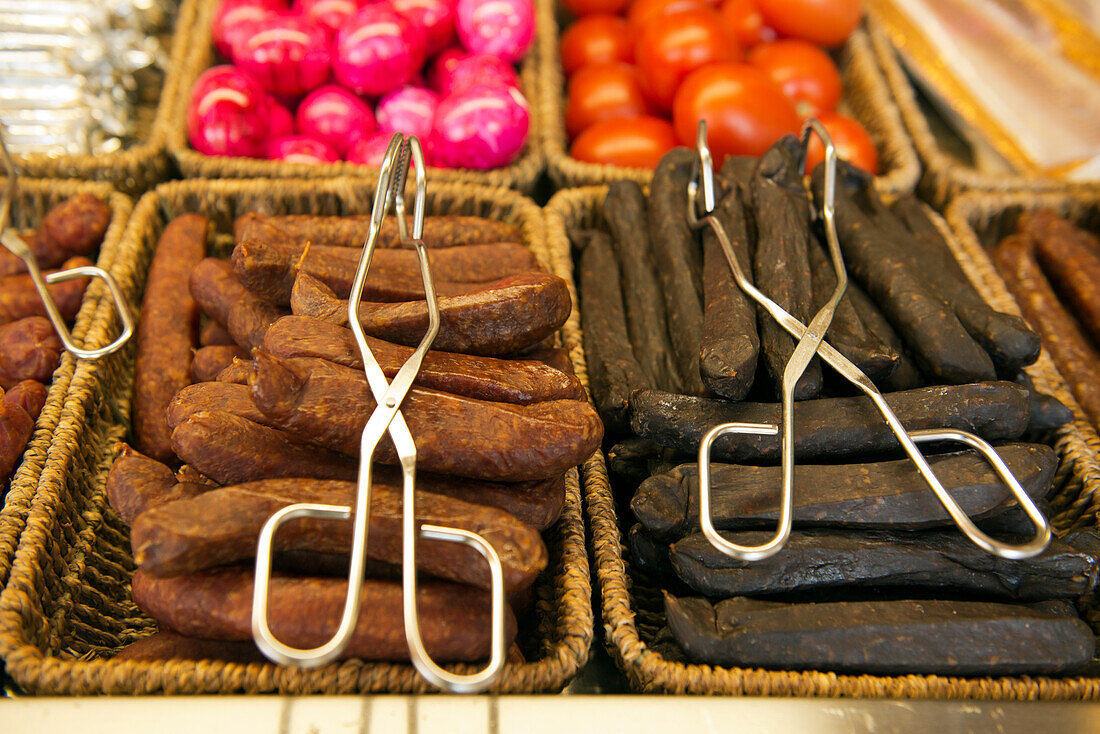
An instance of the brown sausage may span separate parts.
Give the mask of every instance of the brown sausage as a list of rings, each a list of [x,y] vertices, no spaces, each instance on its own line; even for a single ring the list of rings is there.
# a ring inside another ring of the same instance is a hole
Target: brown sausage
[[[261,345],[266,328],[284,314],[283,310],[259,298],[246,289],[237,279],[229,262],[208,257],[198,264],[191,273],[189,280],[190,291],[204,312],[217,322],[225,324],[234,342],[243,349],[250,350]]]
[[[188,286],[190,273],[205,255],[208,222],[205,217],[195,214],[183,214],[169,223],[159,239],[149,272],[137,330],[134,384],[133,423],[136,448],[157,461],[173,462],[169,430],[164,415],[166,407],[176,393],[190,382],[190,369],[193,351],[198,341],[199,311]]]
[[[538,343],[555,332],[567,320],[572,302],[565,281],[555,275],[528,273],[483,285],[481,290],[459,296],[438,298],[441,326],[432,347],[440,350],[490,356],[505,355]],[[357,314],[366,334],[394,343],[417,346],[425,334],[428,324],[427,305],[422,301],[384,304],[361,303]],[[347,324],[348,305],[323,284],[306,274],[300,274],[296,281],[291,301],[294,314],[316,318],[341,325]]]
[[[34,431],[35,422],[19,404],[5,400],[0,400],[0,487],[4,486],[13,474]]]
[[[255,405],[247,385],[224,382],[204,382],[186,386],[174,397],[165,410],[165,419],[169,429],[173,430],[192,415],[205,411],[215,411],[229,413],[266,426],[271,423]]]
[[[111,211],[109,205],[93,195],[85,193],[68,198],[49,210],[42,219],[36,232],[31,236],[24,237],[41,269],[56,268],[66,260],[75,256],[91,257],[100,245],[111,220]],[[8,275],[26,272],[25,263],[4,249],[0,254],[0,275]]]
[[[524,404],[551,399],[584,399],[583,387],[576,378],[535,360],[507,360],[431,350],[426,355],[416,378],[416,384],[450,393],[483,399]],[[265,334],[262,350],[279,357],[317,357],[355,369],[363,369],[362,357],[350,329],[306,317],[287,316],[274,323]],[[368,337],[367,343],[386,376],[392,379],[413,352],[412,348]]]
[[[1100,257],[1075,237],[1065,236],[1058,233],[1036,241],[1035,253],[1042,268],[1063,300],[1072,310],[1078,321],[1092,338],[1094,344],[1100,343],[1100,295],[1097,291],[1097,286],[1100,282]]]
[[[122,662],[159,662],[171,660],[212,660],[237,664],[264,663],[268,661],[251,641],[225,641],[209,640],[187,637],[168,629],[163,629],[150,636],[142,638],[122,648],[112,660]]]
[[[364,246],[370,220],[369,216],[328,217],[304,215],[270,216],[248,214],[236,219],[235,236],[237,243],[253,237],[302,244],[308,242],[314,245],[349,247],[360,249]],[[430,249],[479,244],[522,242],[522,235],[519,229],[511,225],[478,217],[458,216],[427,216],[424,221],[423,242]],[[383,223],[378,242],[379,247],[392,248],[400,246],[396,220],[388,217]]]
[[[301,441],[284,431],[257,423],[229,412],[217,410],[204,410],[186,415],[172,431],[172,445],[180,458],[219,484],[226,485],[268,478],[291,477],[313,477],[323,479],[354,480],[358,474],[358,460]]]
[[[188,498],[209,490],[211,486],[190,482],[179,482],[168,466],[142,455],[129,446],[124,445],[108,473],[106,481],[106,491],[109,504],[124,522],[131,525],[138,516],[148,509],[167,502]]]
[[[1075,225],[1072,221],[1058,215],[1055,211],[1045,208],[1041,208],[1031,211],[1022,212],[1016,222],[1016,232],[1029,235],[1037,241],[1048,239],[1070,239],[1100,257],[1100,237]]]
[[[1100,355],[1082,332],[1077,322],[1064,308],[1046,279],[1034,256],[1035,242],[1028,235],[1009,235],[999,243],[993,253],[994,262],[1027,319],[1039,331],[1044,347],[1048,350],[1082,408],[1094,423],[1100,421]]]
[[[219,373],[216,379],[219,382],[224,382],[240,384],[247,384],[248,377],[251,372],[251,360],[238,359],[234,361]]]
[[[59,365],[63,346],[51,323],[43,316],[32,316],[7,324],[0,325],[0,387],[7,389],[24,380],[30,379],[45,383],[51,381],[53,373]]]
[[[188,464],[183,464],[177,470],[175,474],[177,481],[184,483],[194,483],[212,487],[219,485],[211,479],[200,472],[195,468]]]
[[[349,297],[360,257],[359,251],[348,248],[295,244],[275,244],[254,240],[245,240],[237,245],[232,254],[233,269],[241,283],[255,294],[273,303],[288,304],[294,280],[299,271],[307,273],[328,285],[341,299]],[[502,243],[436,250],[429,257],[434,286],[439,296],[459,295],[476,289],[476,284],[495,281],[508,276],[541,269],[534,254],[522,245]],[[396,302],[423,299],[425,294],[415,251],[378,249],[373,256],[363,290],[363,300],[379,302]]]
[[[218,346],[235,345],[234,341],[224,325],[210,318],[201,328],[199,341],[201,346]]]
[[[37,420],[45,404],[48,394],[47,386],[35,380],[24,380],[11,387],[3,396],[3,401],[18,405],[24,409],[33,420]]]
[[[151,576],[170,576],[184,574],[255,558],[259,534],[268,517],[288,505],[305,502],[353,507],[357,491],[356,482],[293,479],[267,480],[215,489],[193,498],[159,505],[139,515],[130,532],[135,563]],[[504,511],[426,492],[417,492],[416,505],[417,526],[431,524],[468,530],[482,536],[496,549],[504,571],[505,586],[510,590],[529,586],[547,563],[547,552],[538,532]],[[393,564],[402,563],[403,507],[401,483],[374,481],[372,485],[367,550],[371,558]],[[422,539],[417,542],[417,569],[437,577],[485,588],[490,586],[489,568],[476,549],[448,542]],[[274,549],[346,554],[351,551],[352,523],[346,520],[300,519],[281,527],[275,538]]]
[[[253,569],[232,568],[159,579],[138,571],[132,580],[133,599],[150,617],[184,635],[219,640],[252,640]],[[423,641],[429,654],[437,661],[475,661],[489,657],[491,608],[486,591],[447,582],[428,581],[418,584],[417,601]],[[274,636],[285,643],[302,649],[323,645],[336,631],[345,601],[347,581],[341,578],[299,577],[275,574],[269,585],[268,620]],[[403,626],[402,585],[397,581],[364,580],[360,597],[360,614],[343,656],[378,661],[408,661],[408,649]],[[515,636],[515,618],[506,608],[506,645]]]
[[[555,476],[584,461],[597,448],[602,437],[602,424],[590,404],[574,400],[547,401],[524,406],[476,400],[413,386],[406,396],[401,409],[418,448],[417,465],[427,471],[498,481],[523,481]],[[375,406],[364,373],[320,360],[300,359],[288,361],[257,351],[250,383],[255,404],[273,423],[310,442],[353,456],[359,453],[362,430]],[[396,464],[396,455],[387,439],[380,444],[374,458],[382,463]]]
[[[0,323],[10,323],[33,315],[46,316],[46,309],[30,275],[12,275],[0,279]],[[48,291],[54,300],[63,319],[67,322],[71,322],[79,311],[85,289],[89,281],[88,278],[81,277],[48,285]],[[94,265],[92,261],[83,257],[74,257],[64,262],[61,270]],[[56,270],[47,270],[46,274],[60,272]]]
[[[218,376],[224,369],[232,364],[235,359],[244,359],[248,357],[248,353],[236,345],[228,346],[208,346],[200,348],[195,352],[191,367],[191,379],[196,382],[204,382],[216,380]]]

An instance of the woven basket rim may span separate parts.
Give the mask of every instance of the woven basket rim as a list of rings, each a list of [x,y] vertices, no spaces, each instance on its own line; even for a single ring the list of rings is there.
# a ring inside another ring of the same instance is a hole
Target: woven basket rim
[[[653,174],[652,170],[593,163],[577,160],[568,154],[568,137],[565,130],[563,93],[565,80],[560,58],[560,29],[555,12],[555,0],[538,0],[539,66],[539,101],[541,105],[543,145],[551,178],[562,187],[575,187],[608,183],[615,180],[632,180],[642,185],[648,184]],[[864,28],[857,28],[844,48],[846,60],[842,73],[851,74],[867,92],[866,99],[861,100],[867,107],[867,114],[874,113],[882,127],[883,141],[877,146],[880,154],[887,149],[895,163],[890,170],[875,177],[875,186],[883,195],[896,196],[913,191],[920,177],[920,162],[898,111],[892,102],[889,88],[872,52],[869,38]]]
[[[649,693],[886,698],[1043,699],[1079,700],[1100,698],[1100,678],[1000,677],[969,678],[927,675],[884,676],[839,674],[826,672],[750,669],[672,662],[647,647],[638,632],[631,578],[623,554],[623,538],[618,523],[615,498],[608,480],[605,457],[600,453],[584,465],[585,485],[589,492],[586,506],[602,606],[601,611],[609,647],[634,690]],[[593,186],[557,192],[546,208],[550,241],[568,243],[569,224],[578,212],[598,211],[607,192],[607,186]],[[1074,467],[1083,466],[1094,486],[1100,486],[1094,451],[1080,433],[1085,427],[1078,422],[1060,432],[1058,440],[1059,454],[1064,452]],[[1038,384],[1057,384],[1061,377],[1047,374],[1041,369],[1032,373]]]
[[[1019,173],[986,173],[959,160],[942,149],[918,103],[916,93],[882,24],[871,14],[867,14],[866,25],[872,51],[885,78],[892,98],[902,117],[923,169],[923,174],[920,186],[934,205],[941,210],[953,198],[967,191],[1001,192],[1024,191],[1032,193],[1086,190],[1096,187],[1100,183],[1077,182]]]
[[[187,141],[186,112],[191,88],[197,78],[215,59],[209,28],[214,10],[221,0],[189,0],[197,5],[193,25],[194,41],[186,58],[171,105],[173,114],[166,130],[166,149],[186,178],[321,178],[336,177],[377,178],[379,169],[341,161],[332,164],[318,165],[222,156],[207,156],[192,149]],[[526,147],[512,163],[500,168],[483,171],[464,169],[427,168],[428,180],[499,186],[530,192],[545,167],[545,156],[542,148],[541,119],[536,72],[539,49],[536,41],[521,64],[520,72],[521,86],[529,104],[530,124]]]
[[[196,694],[246,690],[297,693],[388,691],[430,692],[410,665],[348,661],[309,671],[284,668],[269,663],[237,664],[209,661],[182,661],[138,662],[107,659],[80,661],[51,656],[21,637],[21,613],[25,613],[42,572],[33,558],[47,540],[42,527],[59,510],[40,498],[34,509],[36,526],[24,533],[11,584],[0,596],[0,653],[7,662],[8,672],[22,687],[48,693],[146,693],[165,692]],[[554,595],[543,623],[554,627],[542,644],[542,657],[531,662],[506,664],[502,677],[491,692],[560,690],[586,663],[593,633],[590,580],[581,504],[581,477],[575,468],[567,481],[567,504],[554,531],[560,538],[560,556],[553,558],[547,583]],[[143,238],[153,237],[172,206],[185,208],[203,193],[220,202],[233,195],[253,196],[252,202],[265,196],[298,195],[307,203],[320,197],[369,211],[373,187],[359,178],[335,178],[316,181],[297,179],[259,180],[185,180],[163,183],[140,199],[123,238],[134,252],[145,246]],[[434,200],[439,207],[456,206],[471,200],[481,206],[509,212],[508,219],[519,225],[536,256],[561,274],[571,276],[571,267],[546,249],[543,213],[532,201],[513,190],[459,183],[429,184],[429,214]],[[569,332],[577,320],[575,310],[560,333],[565,344],[580,344],[580,336]],[[52,467],[63,477],[63,466]],[[584,380],[582,359],[578,377]]]
[[[0,591],[6,585],[19,538],[24,527],[55,432],[65,419],[70,384],[78,361],[66,351],[50,383],[46,402],[36,423],[34,432],[12,475],[8,492],[0,503]],[[69,197],[81,193],[92,194],[106,201],[113,217],[104,236],[96,265],[109,271],[119,255],[120,242],[133,206],[131,200],[105,182],[84,182],[47,179],[20,178],[16,208],[29,197],[41,198],[47,196]],[[88,332],[102,300],[107,298],[97,280],[86,291],[71,331],[77,341],[87,340],[87,346],[94,347],[106,343]]]
[[[166,177],[168,161],[166,143],[169,127],[172,121],[173,106],[184,60],[191,47],[191,37],[196,0],[184,0],[180,3],[171,34],[172,38],[162,85],[148,137],[114,152],[90,155],[32,153],[13,155],[13,159],[20,170],[37,177],[76,178],[99,178],[113,183],[129,192],[140,193],[148,185]],[[127,177],[134,180],[133,186],[127,183]]]

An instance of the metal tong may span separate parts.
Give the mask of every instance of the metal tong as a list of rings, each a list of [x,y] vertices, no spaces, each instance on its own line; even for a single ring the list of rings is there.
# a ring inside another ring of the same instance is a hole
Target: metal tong
[[[48,274],[43,274],[32,251],[19,235],[8,226],[10,222],[10,211],[18,190],[18,172],[11,158],[4,139],[2,126],[0,126],[0,148],[7,174],[7,180],[0,204],[0,243],[24,262],[46,310],[48,317],[67,351],[82,359],[96,359],[115,352],[129,340],[133,333],[133,320],[120,288],[115,280],[107,271],[95,266],[82,266]],[[108,345],[95,349],[83,349],[76,344],[46,284],[66,281],[80,277],[90,277],[102,280],[107,286],[123,327],[121,335]]]
[[[806,150],[811,134],[817,134],[825,148],[826,174],[821,216],[837,281],[833,294],[806,326],[754,286],[743,272],[722,224],[712,214],[715,207],[715,191],[711,156],[707,145],[705,120],[699,123],[697,138],[698,155],[688,187],[688,221],[693,229],[711,226],[739,287],[799,342],[784,370],[782,385],[782,484],[781,507],[777,531],[771,540],[758,546],[742,546],[726,540],[715,529],[710,510],[710,451],[715,439],[726,434],[776,435],[777,427],[771,424],[731,423],[716,425],[701,441],[698,455],[701,528],[711,544],[726,555],[746,561],[762,560],[783,548],[790,535],[794,476],[794,387],[815,353],[870,398],[914,464],[956,524],[973,542],[988,553],[1011,559],[1026,559],[1042,553],[1050,543],[1051,527],[990,443],[971,433],[954,429],[931,429],[907,431],[871,380],[854,364],[823,339],[848,283],[835,225],[836,150],[825,128],[814,118],[804,124],[801,134],[803,153],[800,172],[805,173]],[[978,529],[941,483],[916,444],[927,442],[958,442],[977,450],[1005,483],[1037,529],[1033,539],[1017,546],[1000,542]]]
[[[411,659],[418,672],[433,685],[455,693],[480,692],[492,684],[504,666],[505,601],[502,565],[494,548],[481,536],[468,530],[429,525],[416,526],[415,497],[416,445],[399,408],[439,330],[440,316],[426,249],[422,241],[426,185],[423,155],[418,139],[397,134],[392,138],[381,168],[366,243],[358,264],[348,304],[349,323],[363,357],[365,374],[377,404],[362,433],[356,507],[303,503],[285,507],[272,515],[261,530],[257,554],[252,612],[252,632],[257,645],[267,657],[277,663],[317,667],[335,660],[346,646],[357,622],[366,558],[373,455],[387,432],[393,442],[401,464],[403,484],[403,612],[405,633]],[[279,526],[290,519],[306,517],[354,520],[354,527],[347,597],[338,630],[325,644],[313,649],[295,649],[277,640],[268,628],[267,609],[273,538]],[[486,668],[471,674],[456,674],[441,668],[426,652],[420,635],[416,591],[416,538],[465,544],[479,551],[490,567],[492,611],[490,660]],[[402,366],[390,384],[372,353],[358,318],[358,306],[384,217],[392,201],[396,212],[400,239],[416,248],[429,314],[429,329],[415,351]],[[407,227],[404,191],[410,162],[415,168],[416,196],[411,237]]]

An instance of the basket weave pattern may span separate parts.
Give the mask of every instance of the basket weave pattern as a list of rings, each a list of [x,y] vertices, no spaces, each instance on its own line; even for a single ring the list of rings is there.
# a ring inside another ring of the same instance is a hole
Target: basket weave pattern
[[[645,585],[642,577],[632,577],[604,458],[600,453],[584,465],[587,519],[590,527],[605,637],[610,651],[634,689],[646,693],[893,698],[1029,699],[1100,700],[1100,678],[1000,677],[971,678],[909,675],[903,676],[847,675],[813,671],[778,671],[691,664],[669,660],[652,648],[656,631],[663,623],[663,605],[659,590]],[[1096,460],[1097,434],[1088,424],[1079,421],[1058,431],[1052,440],[1061,460],[1055,479],[1053,526],[1060,531],[1097,523],[1094,496],[1100,484],[1100,467]],[[546,212],[551,248],[569,247],[568,233],[576,228],[606,228],[601,212],[607,188],[593,186],[561,192],[552,199]],[[1037,385],[1075,408],[1072,397],[1046,357],[1027,370]],[[994,307],[1009,310],[982,275],[981,263],[965,260],[957,241],[949,237],[954,252],[981,293]]]
[[[188,143],[186,124],[186,111],[192,86],[201,73],[216,63],[216,55],[211,41],[210,24],[220,0],[190,0],[198,4],[191,30],[191,52],[184,61],[182,73],[171,106],[174,113],[167,131],[167,148],[186,178],[300,178],[361,177],[376,181],[379,169],[346,162],[317,165],[240,157],[208,156],[193,150]],[[540,112],[540,104],[537,98],[536,69],[539,43],[537,40],[520,66],[521,88],[529,103],[530,125],[526,147],[512,163],[501,168],[483,171],[462,169],[428,168],[428,178],[432,181],[506,187],[530,194],[544,167]]]
[[[0,590],[5,586],[10,572],[18,538],[25,525],[42,471],[52,453],[64,452],[65,448],[51,449],[51,442],[55,432],[66,425],[65,398],[78,361],[71,355],[65,352],[50,384],[47,400],[37,421],[35,431],[11,480],[9,490],[0,513]],[[46,180],[21,179],[17,198],[12,208],[13,226],[20,229],[35,227],[49,209],[70,197],[82,193],[97,195],[109,204],[112,218],[101,246],[97,264],[108,271],[124,254],[120,250],[122,235],[132,208],[130,198],[116,192],[107,183],[86,183]],[[94,280],[88,289],[71,331],[76,341],[92,348],[108,343],[112,334],[91,329],[105,290],[100,281]]]
[[[865,31],[857,28],[841,51],[839,67],[842,75],[846,112],[862,123],[875,142],[879,153],[881,174],[875,180],[877,189],[885,196],[892,197],[913,191],[920,174],[917,156],[873,54]],[[538,0],[539,66],[539,91],[537,96],[541,106],[543,144],[551,178],[558,187],[573,187],[608,183],[627,178],[645,186],[652,177],[652,170],[583,162],[568,156],[569,142],[564,123],[565,95],[565,78],[561,67],[559,41],[560,30],[555,13],[555,0]]]
[[[236,664],[213,661],[115,662],[109,657],[121,647],[151,633],[157,627],[132,603],[129,586],[133,568],[127,529],[105,501],[105,475],[128,431],[134,354],[132,347],[92,366],[80,364],[65,407],[73,406],[64,437],[59,429],[52,450],[68,447],[67,455],[47,462],[12,566],[9,584],[0,597],[0,650],[10,675],[29,692],[49,694],[129,693],[222,693],[347,694],[372,692],[431,693],[411,665],[345,661],[309,671],[261,663]],[[232,221],[242,213],[349,215],[369,212],[374,187],[362,179],[334,178],[319,182],[296,180],[242,181],[187,181],[164,184],[140,200],[124,236],[127,259],[115,263],[115,275],[134,302],[139,302],[153,248],[167,221],[183,212],[199,212],[210,217],[223,244],[231,242]],[[545,536],[552,561],[536,586],[537,629],[522,629],[518,641],[528,663],[507,663],[493,692],[560,691],[585,664],[592,635],[591,591],[582,517],[579,473],[572,469],[567,476],[565,505],[560,521]],[[457,184],[429,185],[427,213],[486,216],[515,224],[540,261],[564,277],[571,278],[571,263],[546,248],[544,218],[534,203],[512,191]],[[566,345],[580,345],[575,310],[560,333]],[[469,672],[477,666],[458,665],[452,669]]]

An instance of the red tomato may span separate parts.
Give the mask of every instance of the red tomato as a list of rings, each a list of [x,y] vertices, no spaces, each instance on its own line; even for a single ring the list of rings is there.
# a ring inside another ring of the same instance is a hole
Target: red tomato
[[[772,80],[795,105],[797,113],[803,118],[833,112],[839,102],[841,94],[841,80],[839,72],[831,57],[818,46],[798,39],[787,39],[758,45],[747,56],[748,63],[766,72]]]
[[[849,117],[837,114],[825,114],[816,116],[831,137],[839,158],[848,162],[874,175],[878,174],[879,170],[877,149],[870,136],[859,122]],[[807,172],[812,171],[815,166],[824,160],[824,149],[817,135],[812,134],[807,155]]]
[[[565,120],[567,133],[573,137],[595,122],[608,119],[644,115],[647,111],[647,104],[640,86],[636,69],[629,65],[617,62],[585,66],[576,72],[569,82]]]
[[[580,18],[565,30],[560,36],[560,52],[564,74],[568,76],[583,66],[596,63],[603,63],[619,61],[630,62],[633,57],[633,43],[625,20],[618,16],[607,14],[595,14]]]
[[[664,120],[649,116],[600,121],[590,126],[575,139],[570,150],[571,157],[583,161],[612,165],[652,169],[667,152],[679,144],[671,124]]]
[[[648,21],[653,18],[660,15],[667,15],[685,10],[701,8],[710,8],[714,5],[708,0],[634,0],[630,5],[626,16],[629,30],[632,36],[636,38]]]
[[[757,44],[775,40],[776,34],[774,30],[764,24],[763,17],[756,4],[756,0],[725,0],[720,6],[720,12],[727,29],[735,35],[743,48],[751,48]]]
[[[587,15],[600,13],[607,14],[612,14],[619,13],[626,8],[631,0],[561,0],[563,5],[576,16],[580,17]]]
[[[634,47],[635,58],[641,77],[643,91],[654,105],[661,110],[670,110],[677,89],[688,74],[700,67],[716,61],[734,61],[740,59],[740,49],[736,41],[725,29],[716,10],[699,8],[654,18],[645,25]]]
[[[799,131],[799,118],[792,103],[761,70],[746,64],[730,63],[714,63],[696,70],[683,83],[677,93],[674,104],[673,119],[680,142],[694,148],[698,121],[706,118],[708,125],[708,142],[717,167],[727,155],[762,155],[780,136]]]
[[[832,48],[841,45],[858,24],[862,15],[862,0],[754,0],[762,13],[764,22],[782,36],[796,37]]]

